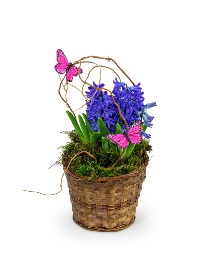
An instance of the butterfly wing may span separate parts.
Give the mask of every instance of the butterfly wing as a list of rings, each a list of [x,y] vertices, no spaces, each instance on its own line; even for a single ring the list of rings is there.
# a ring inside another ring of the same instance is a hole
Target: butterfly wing
[[[68,71],[67,70],[66,77],[69,82],[72,82],[73,78],[73,76],[77,76],[79,74],[77,73],[82,73],[82,69],[80,68],[79,70],[77,67],[73,66],[72,65]]]
[[[59,62],[55,65],[55,69],[58,73],[62,74],[65,73],[67,68],[69,64],[67,59],[65,55],[62,50],[58,49],[57,52],[57,62]]]
[[[69,82],[72,82],[73,78],[74,75],[75,77],[78,73],[78,71],[76,67],[74,66],[73,66],[67,71],[66,76],[66,77]]]
[[[111,134],[107,136],[107,139],[113,143],[117,144],[119,147],[124,149],[128,147],[129,143],[126,137],[124,136],[126,135],[120,134]]]
[[[140,143],[142,138],[141,135],[141,131],[142,127],[141,126],[141,122],[137,122],[139,123],[136,123],[130,128],[128,132],[128,136],[131,142],[131,143],[136,144]]]

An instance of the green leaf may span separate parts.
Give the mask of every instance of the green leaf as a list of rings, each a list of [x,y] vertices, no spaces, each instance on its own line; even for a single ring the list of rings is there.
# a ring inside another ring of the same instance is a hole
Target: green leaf
[[[98,118],[98,126],[100,133],[101,131],[102,136],[106,137],[109,133],[109,131],[104,122],[99,116]]]
[[[142,128],[143,132],[145,132],[147,128],[147,126],[143,124],[142,123]]]
[[[120,125],[120,124],[117,123],[116,126],[116,134],[121,134],[122,133],[122,129]]]
[[[84,142],[84,139],[83,134],[77,121],[77,120],[70,111],[67,110],[66,112],[68,116],[72,123],[72,124],[74,127],[81,141]]]
[[[106,153],[110,153],[117,154],[118,150],[117,145],[114,144],[107,139],[108,138],[103,137],[101,138],[102,144],[102,146],[104,150]]]
[[[110,142],[109,141],[109,146],[111,154],[112,153],[117,154],[117,149],[118,151],[117,146],[117,145]]]
[[[124,123],[120,115],[120,118],[119,123],[121,127],[122,127],[122,126]]]
[[[94,132],[92,129],[88,120],[88,118],[86,114],[82,113],[83,116],[86,124],[90,139],[91,141],[91,137]]]
[[[125,153],[123,157],[121,158],[128,158],[131,154],[135,147],[135,146],[136,145],[131,143],[128,148],[127,148]]]
[[[78,115],[78,118],[80,125],[83,135],[84,139],[84,143],[89,143],[90,141],[89,134],[85,123],[82,117],[80,116],[82,115]]]
[[[121,159],[123,159],[125,157],[125,154],[126,154],[126,149],[122,149],[120,150],[120,155],[122,154]],[[122,153],[123,153],[123,154]]]
[[[108,144],[110,142],[104,137],[101,138],[102,143],[102,147],[105,152],[108,153],[110,152]]]
[[[91,135],[90,139],[90,143],[93,144],[100,138],[101,134],[100,132],[95,132]]]

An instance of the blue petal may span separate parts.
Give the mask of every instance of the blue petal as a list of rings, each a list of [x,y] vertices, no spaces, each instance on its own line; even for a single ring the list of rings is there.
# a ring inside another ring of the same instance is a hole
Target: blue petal
[[[144,110],[144,114],[150,123],[151,122],[152,122],[154,118],[154,117],[150,115],[145,111]]]
[[[146,125],[147,127],[151,127],[154,125],[152,124],[151,123],[146,117],[147,116],[142,115],[144,116],[142,117],[144,121],[144,123],[143,121],[144,125]]]
[[[145,105],[145,109],[149,109],[153,107],[157,106],[156,103],[157,102],[151,102],[153,103],[148,103]]]
[[[144,136],[146,139],[150,139],[151,137],[151,135],[150,134],[146,134],[143,130],[141,133],[143,137]]]

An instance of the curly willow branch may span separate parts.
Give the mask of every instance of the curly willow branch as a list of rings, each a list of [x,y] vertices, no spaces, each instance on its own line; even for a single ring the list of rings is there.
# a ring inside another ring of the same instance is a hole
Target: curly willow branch
[[[95,66],[91,68],[91,69],[88,73],[87,77],[86,78],[84,83],[83,81],[82,90],[82,94],[85,98],[84,93],[84,87],[86,83],[87,85],[87,81],[92,71],[96,68],[100,68],[100,72],[99,85],[101,81],[101,67],[109,69],[114,72],[117,77],[119,78],[119,79],[121,83],[121,79],[119,75],[111,68],[107,66],[103,65],[99,65],[93,62],[89,61],[82,61],[81,63],[80,61],[79,68],[81,68],[81,64],[84,63],[89,63],[96,64]],[[97,92],[97,90],[96,90],[92,97],[89,99],[86,100],[91,101],[92,101],[92,100],[96,94]],[[86,103],[79,108],[73,111],[76,111],[82,108],[86,105]],[[95,88],[97,88],[93,86],[93,85],[91,86]],[[80,76],[79,72],[78,75]]]
[[[99,67],[100,71],[99,83],[100,85],[101,79],[101,68],[97,63],[89,61],[82,61],[81,63],[80,61],[79,70],[81,68],[81,64],[84,63],[88,63],[97,65],[94,67]],[[81,92],[84,97],[85,97],[84,94],[84,87],[85,83],[83,83]],[[88,78],[89,78],[90,74],[92,71],[92,69],[91,69],[88,74],[85,80],[86,82]],[[78,70],[78,75],[80,73]],[[82,108],[84,106],[83,104]]]
[[[84,57],[73,63],[73,65],[79,64],[82,60],[90,58],[101,59],[107,60],[108,61],[112,61],[119,69],[130,81],[133,85],[135,84],[132,79],[128,76],[124,70],[119,66],[115,60],[109,57],[106,57],[94,56],[91,55],[89,56]]]
[[[99,66],[100,71],[100,75],[99,82],[100,84],[101,78],[101,70],[100,66],[96,63],[92,61],[84,61],[80,62],[79,68],[80,70],[81,64],[82,63],[86,63],[93,64],[97,66],[98,68]],[[87,97],[85,96],[83,91],[84,87],[85,84],[82,85],[82,90],[80,90],[80,91],[85,98]],[[86,82],[89,76],[90,72],[89,73],[86,78],[85,80]],[[80,73],[78,70],[78,75]]]
[[[65,173],[69,173],[70,171],[68,170],[73,160],[81,154],[84,153],[88,154],[89,156],[90,157],[97,161],[97,159],[90,153],[86,151],[80,151],[82,152],[78,152],[75,156],[74,154],[74,157],[72,157],[68,164],[67,168],[65,169],[61,177],[60,186],[60,190],[58,192],[54,193],[43,193],[38,191],[26,190],[21,190],[25,192],[30,192],[37,193],[43,195],[48,195],[48,196],[52,195],[56,195],[60,193],[61,191],[62,193],[62,180],[64,176]]]
[[[68,170],[73,160],[81,154],[84,153],[88,154],[89,156],[90,157],[97,161],[98,160],[94,157],[96,156],[94,156],[90,153],[87,151],[83,151],[79,152],[72,158],[71,159],[69,162],[67,167],[64,172],[67,172],[68,174],[69,170]]]
[[[99,67],[100,68],[101,67],[109,69],[114,72],[117,77],[118,77],[121,83],[121,79],[120,76],[116,73],[118,72],[116,72],[111,68],[107,66],[101,65],[97,65],[93,67],[92,67],[88,74],[86,80],[85,78],[85,82],[87,81],[91,73],[94,69]],[[82,91],[84,90],[84,87],[85,83],[84,84],[83,82]],[[101,80],[100,78],[99,85]],[[83,63],[82,61],[81,63]]]
[[[66,77],[66,75],[64,75],[64,76],[61,80],[58,91],[59,95],[63,101],[64,101],[66,105],[70,110],[71,112],[74,116],[75,118],[75,113],[74,112],[70,106],[67,101],[67,99],[64,99],[61,94],[61,88],[63,84],[63,82]]]
[[[88,83],[82,79],[80,73],[78,73],[78,75],[81,81],[86,84],[92,87],[98,91],[98,90],[103,91],[108,91],[110,93],[112,100],[116,106],[120,115],[122,119],[125,124],[127,130],[129,130],[129,127],[126,120],[123,115],[121,110],[117,102],[116,102],[112,93],[109,89],[103,88],[98,88],[93,85],[89,83]]]
[[[61,96],[61,93],[60,96],[67,105],[67,98],[68,84],[70,85],[79,91],[85,99],[85,100],[89,101],[91,99],[89,99],[85,96],[83,91],[85,83],[84,85],[83,83],[82,90],[81,90],[77,87],[72,84],[66,80],[66,90],[64,85],[63,87],[65,91],[65,98],[64,100]],[[101,79],[101,68],[97,63],[90,61],[82,61],[82,63],[87,63],[97,65],[94,67],[99,67],[100,71],[99,83],[100,85]],[[84,104],[80,107],[74,110],[71,111],[74,113],[76,111],[80,110],[82,108],[86,105],[86,103]],[[88,78],[91,72],[90,71],[85,81],[87,81]],[[79,67],[80,69],[81,65],[81,63]],[[68,106],[70,109],[69,103]],[[63,81],[62,82],[63,84]],[[59,91],[60,93],[60,90]]]
[[[101,80],[101,68],[105,68],[109,69],[114,72],[121,82],[120,76],[111,68],[107,66],[103,65],[99,65],[94,62],[88,60],[86,60],[90,58],[107,60],[108,61],[112,61],[123,74],[129,79],[132,84],[134,84],[134,83],[131,78],[127,75],[125,71],[119,66],[115,60],[109,57],[105,57],[95,56],[90,55],[82,58],[77,61],[76,61],[72,64],[75,65],[79,64],[78,75],[80,79],[83,84],[82,86],[82,90],[78,89],[82,94],[85,99],[87,100],[86,96],[84,94],[84,88],[85,84],[92,87],[96,89],[96,93],[98,90],[105,91],[106,91],[110,93],[112,100],[116,106],[121,117],[123,122],[124,122],[127,130],[129,130],[129,127],[125,119],[119,106],[115,100],[113,95],[111,91],[109,89],[103,88],[97,88],[91,84],[87,82],[88,79],[92,71],[96,68],[100,68],[100,75],[99,84]],[[87,76],[85,80],[81,79],[80,68],[82,64],[83,63],[91,63],[97,65],[93,67],[92,67]],[[71,108],[67,101],[66,94],[67,96],[68,84],[66,89],[64,89],[66,93],[65,95],[65,99],[62,97],[61,92],[61,85],[63,84],[63,80],[64,80],[66,76],[64,76],[64,77],[61,81],[59,88],[59,91],[58,91],[61,98],[66,104],[73,114],[75,117],[75,114],[73,110]],[[89,99],[91,101],[95,94]],[[74,111],[81,109],[84,105],[79,108]],[[71,86],[75,87],[74,85],[70,84]]]

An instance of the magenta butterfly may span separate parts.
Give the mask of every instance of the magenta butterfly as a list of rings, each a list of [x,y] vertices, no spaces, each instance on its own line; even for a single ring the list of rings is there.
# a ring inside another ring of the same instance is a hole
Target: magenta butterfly
[[[129,143],[129,141],[134,144],[138,144],[140,143],[142,138],[141,135],[141,128],[142,130],[141,122],[137,122],[130,128],[126,134],[126,136],[123,134],[109,134],[107,137],[107,139],[113,143],[117,144],[119,147],[124,149],[128,147]]]
[[[73,65],[71,62],[69,63],[65,55],[61,49],[58,49],[57,52],[57,62],[59,62],[55,65],[55,69],[58,73],[63,74],[66,72],[66,77],[69,82],[72,82],[73,78],[73,76],[77,76],[78,74],[83,72],[81,68],[78,68],[74,66]]]

